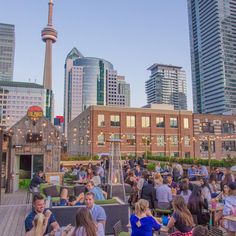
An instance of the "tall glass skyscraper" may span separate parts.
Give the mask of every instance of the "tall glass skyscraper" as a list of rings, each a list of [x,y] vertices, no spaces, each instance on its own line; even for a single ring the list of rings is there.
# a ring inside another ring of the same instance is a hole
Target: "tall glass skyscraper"
[[[189,23],[190,31],[191,60],[192,68],[192,77],[194,112],[199,113],[207,113],[220,114],[231,111],[232,113],[236,113],[236,0],[188,0]]]
[[[14,62],[15,44],[15,25],[0,23],[0,80],[5,80],[12,81],[13,79]]]
[[[175,110],[187,110],[186,82],[186,76],[185,72],[181,67],[170,65],[157,64],[153,64],[152,66],[147,69],[151,71],[150,79],[146,81],[146,86],[145,86],[147,97],[147,103],[150,104],[154,103],[163,104],[167,104],[174,105]]]
[[[99,105],[122,106],[129,106],[130,102],[130,93],[126,91],[125,93],[119,89],[121,86],[119,82],[119,77],[113,67],[111,63],[103,59],[91,57],[85,57],[74,47],[67,56],[65,63],[65,70],[64,93],[64,107],[65,129],[65,134],[67,134],[67,129],[68,123],[76,117],[83,111],[92,105]],[[123,77],[123,84],[125,84],[125,81]]]

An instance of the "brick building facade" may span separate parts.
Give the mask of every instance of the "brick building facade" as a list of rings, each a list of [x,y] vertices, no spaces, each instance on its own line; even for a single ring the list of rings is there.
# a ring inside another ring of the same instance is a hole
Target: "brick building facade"
[[[123,108],[99,106],[92,106],[82,113],[69,124],[68,142],[69,146],[68,149],[70,154],[88,155],[92,155],[109,152],[109,142],[105,142],[111,138],[118,138],[122,140],[121,145],[121,153],[141,156],[148,152],[152,152],[153,155],[168,156],[180,156],[184,157],[193,156],[193,149],[191,143],[193,139],[192,122],[192,113],[189,111],[185,111],[163,110],[147,108]]]
[[[235,134],[236,116],[200,114],[194,114],[190,111],[177,111],[161,105],[152,105],[151,108],[123,108],[103,106],[91,106],[72,121],[69,123],[68,142],[68,152],[72,155],[90,156],[110,152],[110,143],[106,141],[112,138],[117,138],[122,140],[121,145],[121,151],[122,155],[145,156],[149,151],[154,155],[163,156],[194,157],[207,158],[209,157],[219,159],[228,156],[236,156]]]
[[[194,153],[195,151],[195,157],[208,158],[209,154],[211,158],[220,159],[228,156],[232,157],[236,157],[236,135],[235,131],[236,123],[236,116],[228,115],[221,115],[199,114],[193,114],[193,127],[195,148]]]

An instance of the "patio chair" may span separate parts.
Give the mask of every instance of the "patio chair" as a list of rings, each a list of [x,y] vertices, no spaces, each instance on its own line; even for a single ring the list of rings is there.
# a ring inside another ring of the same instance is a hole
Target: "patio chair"
[[[26,199],[26,203],[29,204],[31,196],[31,194],[33,198],[33,195],[38,194],[39,194],[39,188],[35,187],[32,188],[28,187]]]
[[[74,192],[75,196],[79,196],[83,191],[84,193],[86,189],[85,185],[76,185],[78,186],[74,186]]]
[[[209,236],[223,236],[223,231],[215,227],[213,227],[209,230],[208,235]]]
[[[120,219],[113,227],[114,232],[114,236],[129,236],[130,235],[129,232],[127,232],[123,231],[123,228]]]

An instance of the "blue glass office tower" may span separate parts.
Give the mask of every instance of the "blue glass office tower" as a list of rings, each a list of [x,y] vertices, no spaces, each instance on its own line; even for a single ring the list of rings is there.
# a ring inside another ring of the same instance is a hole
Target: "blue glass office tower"
[[[113,65],[109,62],[105,60],[97,58],[89,57],[85,57],[74,47],[67,56],[65,63],[65,72],[64,95],[64,107],[65,129],[65,134],[67,134],[67,129],[68,123],[80,114],[80,113],[91,105],[107,105],[106,100],[106,91],[108,72],[113,69]]]
[[[194,112],[199,113],[206,113],[221,114],[225,112],[229,112],[236,113],[236,0],[188,0],[189,23],[190,31],[191,60],[192,70],[192,77]]]
[[[116,70],[114,70],[113,65],[109,62],[103,59],[92,57],[85,57],[75,48],[73,48],[66,57],[65,64],[64,96],[64,103],[65,135],[67,135],[67,131],[68,123],[70,122],[91,105],[124,106],[130,106],[130,88],[129,84],[125,82],[125,77],[118,75]]]
[[[90,106],[91,105],[106,105],[106,79],[108,74],[108,70],[113,70],[113,65],[109,62],[105,60],[97,58],[89,57],[81,57],[83,58],[79,58],[74,61],[73,66],[83,67],[83,80],[82,101],[82,110],[84,110]]]

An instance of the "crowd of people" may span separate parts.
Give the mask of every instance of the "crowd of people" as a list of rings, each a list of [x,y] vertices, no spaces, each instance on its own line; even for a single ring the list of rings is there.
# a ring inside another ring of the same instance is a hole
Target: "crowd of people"
[[[234,235],[236,231],[236,222],[224,219],[224,216],[231,215],[236,215],[236,184],[234,176],[228,168],[223,169],[216,168],[209,173],[207,167],[200,165],[196,166],[192,165],[185,174],[181,165],[177,163],[172,166],[168,164],[162,167],[159,162],[156,165],[155,171],[150,172],[141,166],[138,162],[134,163],[127,160],[124,166],[125,183],[130,185],[132,189],[129,199],[129,203],[134,210],[136,217],[132,216],[130,220],[132,225],[132,232],[140,229],[140,234],[131,234],[134,235],[152,235],[141,233],[145,224],[142,222],[140,227],[138,219],[140,219],[140,209],[148,208],[146,216],[150,218],[150,212],[156,212],[166,210],[169,214],[167,226],[170,230],[173,226],[176,230],[172,235],[192,235],[196,225],[206,228],[211,224],[225,228],[229,235]],[[157,223],[151,219],[145,223],[153,225],[151,229],[158,229]],[[214,218],[211,219],[210,215],[218,203],[223,207],[215,211]],[[201,230],[198,226],[197,230]],[[210,222],[211,220],[215,222]]]
[[[179,163],[171,165],[167,163],[163,167],[158,161],[154,171],[149,171],[146,169],[142,158],[137,160],[127,158],[124,162],[123,169],[124,181],[126,185],[130,186],[131,190],[128,201],[132,210],[130,218],[131,236],[148,236],[153,234],[153,230],[158,230],[165,224],[172,236],[188,236],[205,235],[210,224],[225,228],[230,236],[236,232],[236,223],[232,221],[224,219],[224,216],[231,215],[236,215],[236,184],[234,176],[228,168],[223,169],[217,168],[208,172],[208,169],[202,165],[193,165],[185,172]],[[106,216],[104,209],[94,203],[94,200],[103,200],[107,198],[107,194],[102,187],[106,180],[106,171],[108,168],[105,161],[95,165],[90,164],[86,167],[79,165],[74,166],[71,171],[77,181],[86,181],[86,192],[83,192],[77,196],[70,195],[67,188],[61,189],[59,206],[76,206],[81,205],[76,215],[76,227],[68,226],[60,231],[60,227],[52,213],[47,209],[45,209],[45,202],[42,196],[35,195],[33,201],[33,210],[28,216],[25,221],[26,235],[40,235],[49,233],[49,228],[52,228],[51,235],[72,235],[87,236],[104,235]],[[35,187],[44,182],[41,172],[32,179],[31,187]],[[218,202],[223,207],[216,211],[213,219],[210,217],[211,211]],[[167,215],[163,218],[153,216],[166,209]],[[66,172],[66,168],[61,165],[61,171]]]
[[[50,210],[45,208],[45,200],[43,196],[38,194],[34,195],[33,200],[33,209],[31,213],[27,216],[25,220],[25,224],[26,236],[39,236],[46,235],[75,236],[105,236],[104,229],[105,231],[106,215],[104,210],[101,206],[94,204],[94,195],[92,192],[88,192],[85,196],[85,206],[78,209],[75,220],[76,224],[74,228],[70,225],[69,225],[61,229],[54,216]],[[49,232],[50,228],[52,230]]]

